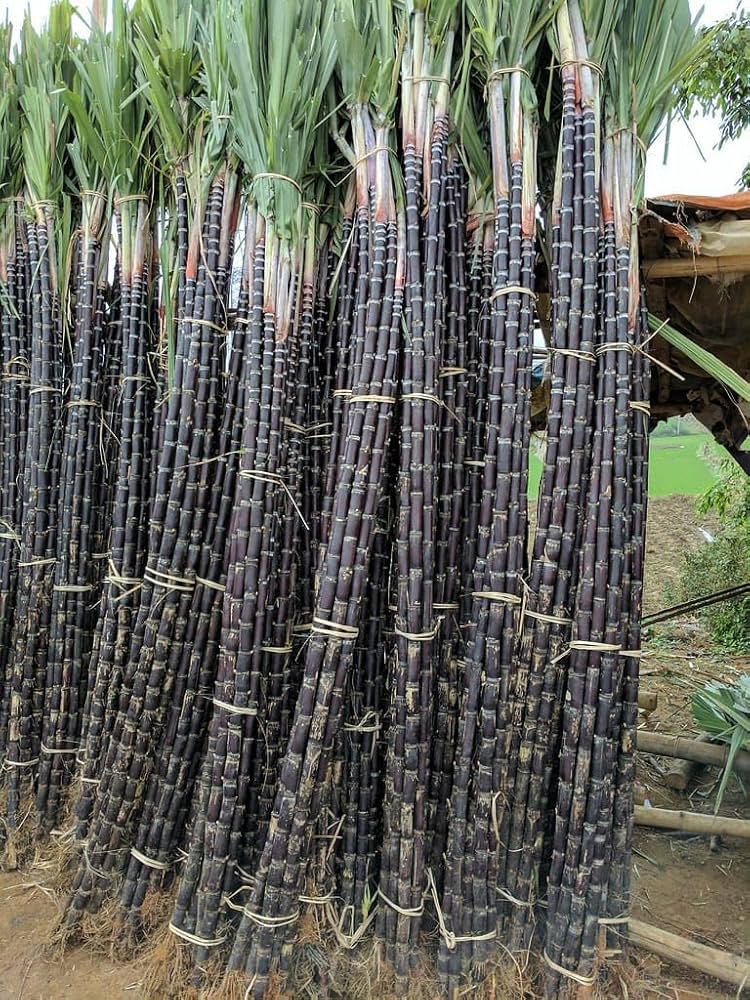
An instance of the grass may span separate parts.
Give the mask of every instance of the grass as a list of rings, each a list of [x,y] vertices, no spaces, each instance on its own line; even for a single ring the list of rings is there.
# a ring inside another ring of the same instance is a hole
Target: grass
[[[687,434],[663,436],[651,435],[649,486],[649,496],[663,496],[675,494],[696,495],[703,493],[717,478],[714,470],[707,460],[707,455],[721,456],[725,455],[724,449],[715,442],[711,434],[701,432]],[[529,497],[537,498],[543,462],[533,452],[530,458]]]

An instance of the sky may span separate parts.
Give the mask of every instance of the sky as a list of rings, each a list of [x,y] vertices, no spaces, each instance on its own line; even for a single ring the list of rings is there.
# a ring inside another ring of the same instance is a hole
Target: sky
[[[670,131],[666,163],[664,135],[659,136],[648,152],[646,176],[646,194],[651,197],[671,193],[714,195],[728,194],[736,190],[738,178],[750,158],[750,145],[747,134],[719,149],[715,148],[719,139],[719,121],[703,116],[694,116],[689,123],[689,127],[680,120],[673,121]],[[727,16],[737,9],[750,9],[750,0],[689,0],[694,15],[703,7],[701,23],[710,24]],[[0,1],[0,10],[4,5],[13,23],[20,26],[25,9],[30,5],[35,23],[40,24],[44,22],[49,5],[47,0],[10,0],[4,4]],[[78,7],[82,12],[91,8],[90,0],[79,0]]]

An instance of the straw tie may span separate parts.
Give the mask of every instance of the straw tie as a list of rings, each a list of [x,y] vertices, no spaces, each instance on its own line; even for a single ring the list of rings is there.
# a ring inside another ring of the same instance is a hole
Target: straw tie
[[[431,869],[427,868],[426,873],[429,891],[435,908],[439,931],[444,942],[449,951],[454,951],[458,943],[492,940],[497,936],[497,930],[495,929],[482,934],[470,935],[457,935],[447,927],[444,914],[441,907],[437,889]]]
[[[195,583],[194,578],[183,577],[151,568],[147,568],[144,573],[143,581],[168,590],[183,592],[190,592],[194,589]]]
[[[596,974],[585,976],[563,967],[559,965],[550,958],[545,948],[543,952],[543,958],[545,962],[551,969],[564,977],[584,986],[590,986],[595,984],[597,980]]]
[[[428,642],[433,640],[439,631],[443,618],[439,617],[435,622],[432,628],[425,631],[413,633],[403,630],[397,625],[393,628],[395,633],[408,641],[417,642]]]
[[[385,904],[398,913],[409,918],[416,918],[422,916],[424,912],[424,901],[421,902],[418,907],[407,908],[401,906],[386,895],[381,888],[378,888],[378,894]]]
[[[145,866],[155,870],[165,871],[170,867],[169,863],[159,861],[155,859],[151,858],[140,851],[136,847],[131,847],[130,853],[134,858]]]
[[[195,583],[216,591],[222,593],[226,592],[226,585],[195,575]]]
[[[344,623],[337,623],[317,616],[312,619],[310,631],[315,634],[344,641],[355,641],[359,634],[359,627],[347,625]]]
[[[282,488],[287,495],[296,513],[305,529],[309,532],[309,527],[295,498],[285,480],[280,474],[266,470],[250,469],[241,469],[238,474],[240,478],[244,478],[266,483],[273,486],[278,486]]]
[[[226,940],[226,935],[213,939],[204,938],[178,927],[171,920],[168,925],[169,930],[178,937],[190,943],[199,947],[212,948],[222,945]]]
[[[501,296],[516,293],[524,295],[527,295],[533,299],[536,299],[536,293],[531,289],[525,286],[517,284],[510,284],[495,290],[491,295],[489,301],[491,302]]]
[[[225,710],[231,714],[247,716],[257,716],[258,712],[257,706],[238,706],[232,703],[213,697],[212,700],[214,706]]]
[[[520,597],[512,593],[500,591],[472,591],[472,597],[487,600],[493,602],[497,602],[508,603],[514,605],[520,605],[522,601]]]

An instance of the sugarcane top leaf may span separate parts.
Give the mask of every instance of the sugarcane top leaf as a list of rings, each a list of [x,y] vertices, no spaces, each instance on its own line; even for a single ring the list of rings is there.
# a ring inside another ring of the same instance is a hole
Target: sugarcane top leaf
[[[698,727],[714,740],[728,744],[727,758],[721,776],[715,802],[715,812],[719,811],[735,759],[740,750],[750,748],[750,675],[746,674],[741,676],[735,686],[717,682],[711,682],[694,692],[692,699],[693,716]]]
[[[338,50],[337,73],[346,102],[351,106],[359,104],[370,105],[376,122],[382,124],[391,123],[395,109],[398,81],[397,41],[393,6],[390,0],[335,0],[335,13],[333,24]]]
[[[335,62],[335,40],[332,30],[332,3],[312,0],[239,0],[229,43],[229,52],[233,78],[232,100],[235,148],[248,176],[250,194],[266,217],[273,220],[278,232],[286,239],[295,240],[299,235],[301,220],[301,185],[309,166],[322,115],[322,103]]]
[[[0,218],[5,214],[9,206],[7,198],[15,196],[19,192],[23,175],[21,155],[21,142],[19,88],[15,73],[11,63],[12,26],[7,22],[0,26]]]
[[[142,194],[149,185],[149,166],[145,151],[150,129],[145,102],[137,86],[133,23],[133,16],[122,0],[115,0],[112,9],[112,28],[108,31],[94,23],[88,42],[76,56],[79,85],[64,92],[63,97],[73,119],[82,156],[95,163],[113,191],[122,196]]]
[[[159,139],[158,148],[161,154],[164,168],[169,172],[182,162],[192,142],[197,107],[193,99],[200,68],[200,56],[198,46],[200,18],[206,7],[204,0],[193,0],[189,3],[175,3],[170,0],[140,0],[133,8],[134,40],[142,93],[150,105]]]

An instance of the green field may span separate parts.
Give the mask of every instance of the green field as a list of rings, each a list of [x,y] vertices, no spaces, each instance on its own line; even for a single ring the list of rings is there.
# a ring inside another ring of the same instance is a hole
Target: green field
[[[651,436],[649,491],[650,496],[662,496],[672,494],[696,495],[704,492],[717,478],[704,456],[707,451],[717,456],[725,454],[722,448],[716,443],[708,432],[670,436]],[[543,464],[536,454],[532,454],[530,462],[529,496],[536,499]]]

